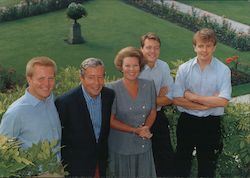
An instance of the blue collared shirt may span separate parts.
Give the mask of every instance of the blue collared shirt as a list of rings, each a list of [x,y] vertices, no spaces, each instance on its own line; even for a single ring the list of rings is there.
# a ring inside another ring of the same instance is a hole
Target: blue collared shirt
[[[31,147],[33,143],[38,143],[39,141],[46,140],[50,141],[54,140],[58,140],[60,147],[61,133],[61,126],[58,114],[54,103],[54,99],[52,94],[44,101],[38,99],[32,95],[26,90],[24,95],[13,103],[6,112],[3,116],[2,121],[0,127],[0,134],[2,134],[10,137],[14,137],[18,139],[22,143],[22,147],[25,148]]]
[[[231,98],[232,87],[231,84],[231,72],[229,68],[215,57],[213,57],[211,62],[202,72],[197,61],[197,56],[181,65],[178,70],[175,81],[174,92],[174,97],[183,97],[186,90],[189,90],[194,93],[203,96],[212,96],[216,93],[218,93],[220,97],[230,100]],[[219,116],[224,114],[224,107],[219,107],[213,108],[206,110],[194,110],[188,109],[178,106],[179,111],[194,115],[200,117],[205,117],[209,115]]]
[[[92,123],[95,135],[96,141],[97,143],[99,138],[101,127],[102,122],[102,118],[101,109],[102,109],[101,102],[101,94],[99,94],[96,98],[92,98],[85,90],[83,86],[82,85],[83,94],[86,101]]]
[[[156,88],[157,95],[158,95],[161,88],[165,86],[169,87],[168,88],[168,93],[165,95],[170,99],[174,98],[173,97],[173,90],[174,84],[172,76],[170,74],[170,69],[167,63],[159,59],[158,58],[153,68],[151,68],[147,65],[145,65],[144,70],[140,73],[139,78],[147,79],[149,80],[153,80]],[[157,107],[158,112],[161,108],[162,107]]]

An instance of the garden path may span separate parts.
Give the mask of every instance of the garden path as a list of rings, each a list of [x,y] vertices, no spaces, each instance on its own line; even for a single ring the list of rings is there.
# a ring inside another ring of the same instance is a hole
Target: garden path
[[[170,6],[174,5],[178,11],[185,13],[192,13],[192,8],[194,8],[198,16],[203,16],[205,15],[210,17],[210,19],[222,25],[223,24],[223,20],[227,20],[225,21],[232,26],[230,27],[235,30],[238,33],[243,33],[250,34],[250,26],[247,25],[233,20],[227,18],[223,18],[223,17],[212,13],[198,8],[195,8],[191,6],[185,4],[172,0],[163,0],[165,5]],[[161,4],[161,0],[154,0],[155,3]]]
[[[246,94],[248,95],[244,95],[232,98],[230,101],[230,102],[235,103],[241,103],[250,104],[250,94]]]

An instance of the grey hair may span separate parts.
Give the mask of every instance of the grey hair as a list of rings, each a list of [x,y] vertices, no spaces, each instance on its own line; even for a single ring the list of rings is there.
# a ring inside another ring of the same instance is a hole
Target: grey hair
[[[80,75],[81,75],[83,76],[86,69],[90,67],[92,67],[103,66],[104,68],[104,64],[102,60],[97,58],[88,58],[86,59],[81,63],[80,68]]]

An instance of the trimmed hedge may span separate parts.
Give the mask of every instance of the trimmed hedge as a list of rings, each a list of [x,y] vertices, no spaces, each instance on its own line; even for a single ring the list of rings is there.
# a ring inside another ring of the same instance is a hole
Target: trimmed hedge
[[[82,3],[87,1],[89,0],[23,0],[18,4],[13,6],[5,7],[0,7],[0,22],[9,21],[18,19],[26,17],[33,16],[49,12],[61,9],[68,7],[69,4],[73,2],[78,3]]]
[[[186,14],[178,11],[174,5],[170,6],[163,4],[163,0],[161,5],[157,3],[156,3],[152,0],[125,0],[123,1],[127,3],[144,10],[153,14],[159,17],[175,23],[188,29],[195,32],[199,29],[203,28],[204,27],[211,28],[216,32],[218,40],[223,43],[232,47],[240,51],[250,51],[250,35],[248,34],[242,33],[238,33],[233,29],[231,27],[229,23],[225,20],[224,19],[223,25],[221,25],[212,20],[209,16],[204,15],[206,16],[199,17],[196,12],[194,8],[190,14]]]

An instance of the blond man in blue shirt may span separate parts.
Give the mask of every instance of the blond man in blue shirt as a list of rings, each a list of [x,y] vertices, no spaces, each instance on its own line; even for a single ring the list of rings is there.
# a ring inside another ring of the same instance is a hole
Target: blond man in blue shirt
[[[51,59],[47,57],[41,56],[43,57],[36,57],[32,59],[27,63],[26,70],[26,77],[28,84],[25,94],[11,105],[3,116],[0,127],[0,134],[2,134],[10,137],[14,137],[21,142],[23,148],[27,148],[43,140],[49,140],[47,141],[57,140],[60,144],[61,134],[61,127],[59,118],[54,102],[52,91],[55,85],[55,77],[57,69],[56,63]],[[57,155],[60,157],[60,154]]]
[[[198,163],[198,177],[214,177],[218,155],[222,149],[221,134],[221,117],[224,113],[224,108],[228,103],[231,97],[231,73],[228,67],[213,56],[213,54],[216,48],[216,37],[214,31],[210,29],[204,28],[194,34],[193,39],[193,47],[197,56],[181,65],[178,70],[175,81],[174,98],[174,104],[178,106],[178,110],[182,113],[178,121],[177,130],[176,176],[181,177],[186,177],[190,176],[192,153],[196,152]]]

